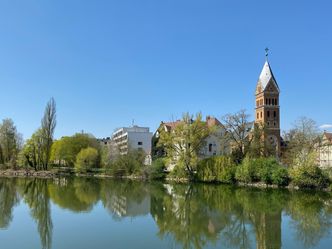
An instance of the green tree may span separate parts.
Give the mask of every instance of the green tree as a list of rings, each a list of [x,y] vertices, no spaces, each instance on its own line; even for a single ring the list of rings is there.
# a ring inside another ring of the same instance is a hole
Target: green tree
[[[206,123],[202,121],[202,114],[198,113],[193,121],[193,116],[188,113],[185,113],[180,123],[173,129],[169,133],[169,131],[162,130],[160,133],[159,146],[164,147],[169,161],[174,164],[180,169],[186,171],[189,176],[192,177],[197,167],[199,157],[199,153],[201,149],[205,144],[205,140],[211,132],[211,128],[208,127]]]
[[[78,133],[69,137],[63,137],[59,140],[55,141],[52,146],[51,153],[51,161],[55,164],[62,166],[66,166],[73,167],[76,161],[76,157],[79,152],[83,149],[89,147],[95,148],[100,153],[100,146],[96,138],[89,134],[83,133]]]
[[[19,156],[19,162],[20,166],[28,167],[32,167],[36,170],[41,170],[43,165],[42,163],[43,157],[43,151],[42,146],[43,148],[42,137],[42,133],[41,129],[39,129],[35,132],[34,132],[30,139],[27,140]]]
[[[2,123],[0,125],[0,164],[9,164],[10,167],[16,167],[16,163],[18,156],[19,151],[21,147],[21,141],[22,143],[21,135],[18,133],[13,121],[10,119],[4,119]]]
[[[42,148],[42,166],[45,171],[46,169],[47,171],[50,158],[52,144],[53,142],[54,131],[56,126],[56,105],[55,101],[52,97],[48,103],[47,103],[42,121],[41,122],[41,126]]]
[[[98,166],[98,161],[99,157],[98,152],[95,148],[89,147],[88,148],[82,149],[78,154],[76,159],[75,168],[79,171],[86,171]]]

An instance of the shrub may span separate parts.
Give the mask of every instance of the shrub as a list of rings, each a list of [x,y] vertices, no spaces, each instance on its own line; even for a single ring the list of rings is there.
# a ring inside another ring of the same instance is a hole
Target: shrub
[[[285,168],[281,166],[280,166],[276,168],[275,168],[272,173],[272,183],[279,186],[287,186],[289,183],[289,177],[288,170]]]
[[[165,169],[166,169],[164,160],[163,158],[159,158],[155,160],[154,160],[151,165],[147,167],[147,176],[151,179],[161,179],[165,177]]]
[[[87,171],[98,165],[98,156],[99,158],[98,152],[95,148],[89,147],[88,148],[82,149],[78,154],[76,158],[75,168],[79,171]]]
[[[236,180],[241,181],[239,182],[249,183],[262,181],[266,184],[275,184],[281,186],[287,185],[289,180],[288,173],[287,169],[282,166],[277,162],[275,158],[263,158],[251,159],[247,157],[243,161],[241,165],[239,165],[236,171]]]
[[[235,165],[230,157],[222,156],[217,156],[211,158],[205,159],[199,162],[199,164],[197,170],[197,178],[199,181],[212,182],[233,183],[235,180]]]
[[[237,168],[236,170],[235,179],[240,182],[248,183],[253,182],[257,180],[257,171],[255,168],[255,164],[253,159],[249,159],[247,156]]]
[[[329,183],[329,179],[328,175],[321,170],[316,164],[316,154],[312,152],[307,154],[299,154],[295,160],[290,171],[290,175],[293,184],[301,188],[326,188]]]
[[[293,184],[301,188],[323,188],[327,187],[329,183],[329,179],[327,175],[318,167],[315,165],[304,165],[306,166],[299,167],[295,167],[290,170],[290,174],[292,181]]]

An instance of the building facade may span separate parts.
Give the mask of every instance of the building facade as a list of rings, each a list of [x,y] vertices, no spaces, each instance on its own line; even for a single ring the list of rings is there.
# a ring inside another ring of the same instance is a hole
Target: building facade
[[[321,168],[332,168],[332,133],[326,132],[324,132],[319,146],[318,149],[318,156],[319,164]]]
[[[152,133],[150,132],[148,127],[144,127],[134,126],[132,127],[123,127],[115,130],[112,135],[112,144],[118,149],[119,153],[119,154],[123,155],[127,154],[129,150],[134,149],[132,150],[141,149],[145,152],[146,155],[151,155],[151,145]]]
[[[279,87],[275,78],[272,72],[269,62],[266,60],[260,75],[256,86],[255,97],[255,123],[263,124],[265,128],[264,131],[264,139],[274,147],[276,151],[277,156],[281,155],[280,154],[281,139],[280,134],[280,109],[279,96],[280,92]]]

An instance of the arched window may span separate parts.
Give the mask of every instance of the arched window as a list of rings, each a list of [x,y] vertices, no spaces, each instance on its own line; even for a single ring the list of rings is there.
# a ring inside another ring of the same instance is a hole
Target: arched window
[[[268,100],[266,98],[265,100],[265,105],[269,104],[268,103]]]
[[[268,99],[268,105],[271,105],[271,99]]]
[[[272,105],[274,105],[274,99],[272,99]]]
[[[259,113],[257,111],[257,119],[259,119]]]
[[[273,116],[274,114],[274,118],[278,117],[277,116],[276,112],[275,110]]]
[[[260,105],[263,105],[263,99],[260,99]]]
[[[259,105],[259,101],[257,99],[256,104],[257,108]]]
[[[270,111],[267,111],[267,116],[269,119],[270,115]]]
[[[276,98],[275,101],[275,105],[278,105],[278,102]]]
[[[262,116],[262,112],[260,112],[260,116],[262,119],[263,114]]]

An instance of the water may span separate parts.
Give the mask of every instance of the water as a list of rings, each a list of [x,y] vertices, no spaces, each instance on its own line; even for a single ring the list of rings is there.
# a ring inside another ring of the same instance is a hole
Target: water
[[[332,248],[332,194],[320,192],[278,190],[263,190],[199,184],[172,184],[90,179],[86,178],[62,178],[53,180],[31,179],[14,179],[0,178],[0,248],[6,249],[39,248],[69,249],[140,248],[144,249],[155,248],[265,248],[273,249],[282,248]]]

